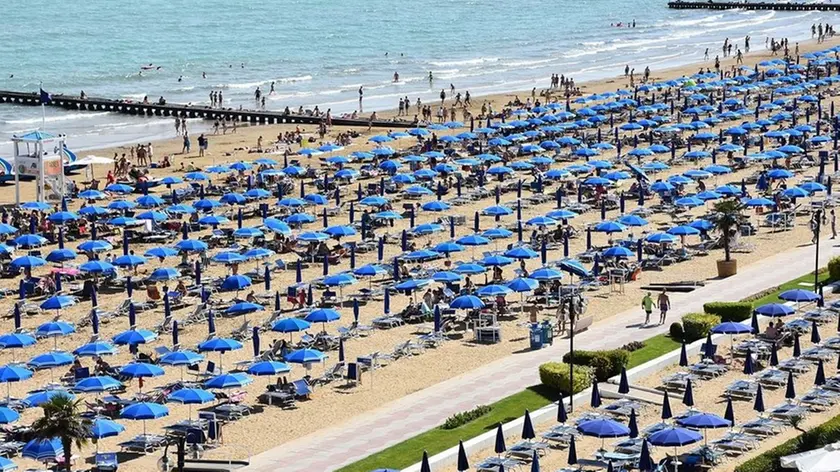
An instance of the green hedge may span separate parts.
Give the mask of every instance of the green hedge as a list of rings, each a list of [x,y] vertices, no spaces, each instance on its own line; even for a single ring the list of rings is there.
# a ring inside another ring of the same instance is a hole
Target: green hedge
[[[596,379],[601,382],[620,374],[622,368],[628,364],[630,356],[628,351],[621,349],[610,350],[588,351],[583,350],[579,351],[575,350],[574,361],[575,365],[585,365],[593,368]],[[570,353],[566,353],[562,359],[564,363],[569,363],[571,359]]]
[[[719,316],[723,322],[733,321],[734,322],[739,322],[750,318],[752,314],[753,306],[751,302],[710,302],[703,305],[705,313]]]
[[[574,391],[569,393],[569,376],[570,368],[569,364],[557,362],[549,362],[539,366],[540,379],[542,384],[554,390],[560,392],[565,396],[578,393],[584,390],[590,386],[592,382],[592,369],[586,366],[578,365],[574,365]]]
[[[840,440],[840,415],[822,424],[760,455],[747,461],[735,468],[735,472],[780,472],[784,470],[780,464],[780,458],[789,455],[816,449]]]
[[[829,278],[832,280],[840,280],[840,257],[833,257],[828,263],[827,267],[829,274]]]
[[[441,427],[444,429],[449,430],[454,429],[461,426],[489,413],[492,409],[492,407],[487,405],[478,405],[478,406],[468,411],[456,413],[448,418]]]
[[[706,336],[714,326],[720,323],[721,319],[719,316],[715,315],[699,313],[692,313],[684,316],[682,320],[686,341],[689,342],[700,339]]]
[[[673,322],[669,328],[669,334],[671,338],[677,341],[682,341],[684,338],[684,330],[682,324],[679,322]]]

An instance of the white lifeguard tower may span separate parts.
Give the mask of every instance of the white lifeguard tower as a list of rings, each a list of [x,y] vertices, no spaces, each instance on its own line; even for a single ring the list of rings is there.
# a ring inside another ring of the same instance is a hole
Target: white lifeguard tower
[[[15,182],[16,203],[21,205],[20,196],[20,185],[22,178],[34,178],[36,185],[36,201],[45,203],[61,201],[65,193],[64,165],[65,147],[65,140],[63,136],[58,136],[42,131],[36,130],[20,136],[11,137],[14,147],[14,159],[12,163]]]

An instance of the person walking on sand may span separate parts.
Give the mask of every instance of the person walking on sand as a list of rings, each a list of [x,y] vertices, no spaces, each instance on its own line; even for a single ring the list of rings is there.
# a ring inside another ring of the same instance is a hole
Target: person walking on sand
[[[363,90],[363,86],[360,86],[358,91],[359,97],[359,111],[360,113],[363,112],[362,104],[363,100],[363,96],[364,92]]]
[[[666,289],[663,288],[662,292],[659,294],[657,302],[658,306],[660,310],[660,317],[659,324],[661,325],[665,323],[667,312],[670,308],[670,300],[667,294]]]
[[[837,235],[835,210],[833,208],[830,213],[830,223],[832,234],[831,239],[836,239]]]
[[[646,315],[645,318],[644,326],[648,326],[650,318],[654,305],[655,305],[651,297],[651,293],[647,291],[646,295],[642,298],[641,306],[645,312]]]
[[[709,59],[709,49],[708,46],[705,50],[704,57],[704,61],[708,61]]]
[[[190,152],[190,148],[191,144],[190,142],[189,135],[185,132],[183,139],[183,145],[181,154],[187,154]]]

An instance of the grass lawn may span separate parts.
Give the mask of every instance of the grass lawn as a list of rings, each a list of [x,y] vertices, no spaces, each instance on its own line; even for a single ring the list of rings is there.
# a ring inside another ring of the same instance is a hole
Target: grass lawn
[[[814,276],[812,272],[801,277],[785,283],[781,285],[778,289],[771,292],[753,301],[753,306],[756,307],[769,303],[785,303],[778,298],[779,294],[784,291],[798,288],[808,290],[813,290],[813,286]],[[829,280],[829,275],[827,270],[821,269],[819,276],[820,283]],[[809,284],[810,286],[799,285],[804,282]]]
[[[521,416],[525,409],[536,410],[558,399],[557,393],[553,392],[541,385],[537,385],[503,399],[491,405],[492,411],[471,422],[454,429],[446,430],[439,427],[432,429],[340,469],[339,472],[367,472],[380,468],[402,469],[420,461],[424,449],[432,456],[458,444],[458,440],[466,440],[496,428],[498,424],[508,422]]]
[[[340,469],[338,472],[367,472],[380,468],[389,468],[402,469],[420,461],[424,449],[431,456],[457,445],[459,440],[468,440],[493,429],[500,423],[504,423],[520,417],[525,409],[533,411],[559,399],[556,393],[541,385],[535,385],[490,405],[492,410],[487,414],[471,422],[454,429],[446,430],[439,427],[432,429]],[[660,334],[643,341],[644,347],[631,353],[628,368],[635,367],[679,348],[680,342],[673,340],[666,334]],[[752,302],[754,306],[781,301],[777,297],[783,291],[795,288],[812,289],[812,287],[799,286],[800,282],[813,282],[814,278],[812,273],[788,282]],[[825,281],[829,279],[827,271],[821,270],[820,281]]]

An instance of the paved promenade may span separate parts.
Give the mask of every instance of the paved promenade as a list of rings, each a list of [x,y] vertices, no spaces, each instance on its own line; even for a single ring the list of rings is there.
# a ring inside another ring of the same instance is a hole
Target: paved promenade
[[[250,466],[243,470],[265,472],[280,470],[288,472],[305,471],[332,471],[439,425],[449,416],[479,404],[489,404],[539,382],[537,365],[552,360],[559,360],[568,350],[568,339],[555,339],[555,345],[543,350],[512,355],[409,395],[333,427],[320,430],[252,457]],[[689,293],[671,295],[673,310],[668,314],[671,321],[687,313],[701,311],[704,303],[711,301],[735,301],[805,274],[814,269],[815,248],[811,245],[790,250],[739,269],[739,274],[728,279],[711,281],[704,287]],[[668,324],[641,330],[635,326],[642,320],[639,309],[631,309],[598,323],[575,337],[576,347],[590,349],[613,349],[635,340],[643,339],[668,331]],[[831,257],[840,255],[840,246],[836,247],[831,240],[824,240],[820,247],[820,266],[824,266]]]

